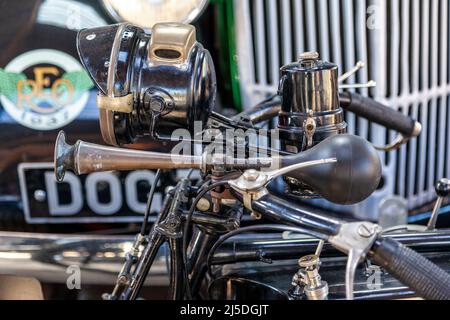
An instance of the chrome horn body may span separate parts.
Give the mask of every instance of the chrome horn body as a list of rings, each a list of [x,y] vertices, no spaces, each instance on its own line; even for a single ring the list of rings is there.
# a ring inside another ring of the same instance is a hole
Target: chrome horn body
[[[71,170],[78,175],[96,172],[111,171],[115,170],[120,171],[147,169],[200,169],[203,161],[201,156],[190,156],[143,151],[118,148],[99,145],[78,140],[74,145],[67,144],[65,134],[62,130],[58,135],[55,145],[54,161],[55,165],[55,174],[57,182],[63,182],[65,170]]]

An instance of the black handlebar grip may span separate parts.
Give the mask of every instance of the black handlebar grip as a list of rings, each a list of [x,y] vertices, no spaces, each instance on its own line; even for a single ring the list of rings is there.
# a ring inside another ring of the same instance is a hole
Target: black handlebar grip
[[[358,94],[348,92],[340,93],[340,103],[342,108],[365,118],[387,128],[401,133],[408,138],[418,136],[421,132],[422,127],[418,122],[403,114],[376,101],[370,98],[362,96]]]
[[[373,262],[387,270],[400,281],[416,292],[420,297],[431,300],[450,300],[450,274],[449,274],[421,255],[414,251],[404,246],[400,243],[390,238],[378,238],[372,250],[371,255]]]

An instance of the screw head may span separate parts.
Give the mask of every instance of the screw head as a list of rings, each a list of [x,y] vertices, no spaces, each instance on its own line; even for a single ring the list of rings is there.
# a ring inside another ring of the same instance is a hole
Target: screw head
[[[39,190],[35,190],[34,195],[34,199],[39,202],[44,202],[46,200],[47,196],[46,192],[43,190],[37,189]]]
[[[315,255],[306,255],[308,256],[301,257],[298,262],[300,267],[304,268],[313,267],[317,265],[319,261],[319,258]]]
[[[262,219],[262,215],[260,213],[252,212],[251,213],[251,218],[255,220],[260,220]]]
[[[198,202],[197,205],[197,209],[202,212],[205,212],[209,210],[210,208],[210,204],[209,200],[205,198],[201,198]]]
[[[122,284],[126,284],[128,282],[128,278],[124,275],[123,275],[119,277],[118,282]]]
[[[243,175],[244,179],[248,181],[252,182],[256,181],[259,177],[259,172],[253,169],[249,170],[247,170]]]
[[[164,98],[163,98],[159,96],[155,96],[153,97],[152,97],[149,104],[150,104],[150,108],[153,112],[157,113],[161,113],[165,108],[166,104]]]
[[[376,233],[376,228],[363,223],[359,226],[358,230],[358,234],[362,237],[366,238],[370,238],[372,236]]]
[[[313,60],[314,61],[319,60],[320,56],[318,52],[305,52],[300,54],[299,55],[298,57],[299,61],[309,60]]]

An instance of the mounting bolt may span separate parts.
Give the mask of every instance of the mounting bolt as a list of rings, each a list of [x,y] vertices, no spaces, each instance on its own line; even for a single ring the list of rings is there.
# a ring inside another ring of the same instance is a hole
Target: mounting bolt
[[[259,213],[252,211],[251,214],[251,218],[255,220],[260,220],[262,219],[262,215]]]
[[[319,60],[320,56],[318,52],[304,52],[300,54],[299,53],[298,59],[301,61],[309,60],[313,60],[314,61]]]
[[[90,41],[95,39],[96,38],[96,34],[95,33],[91,33],[93,34],[90,34],[86,36],[86,40]]]
[[[209,210],[211,206],[210,201],[204,197],[200,199],[197,204],[197,209],[202,212],[205,212]]]
[[[244,179],[251,182],[255,182],[259,177],[259,172],[253,169],[249,170],[247,170],[243,175]]]
[[[314,255],[308,255],[300,258],[298,262],[299,266],[303,268],[310,268],[318,265],[319,261],[319,260],[318,256]]]
[[[34,195],[34,199],[39,202],[44,202],[47,198],[47,194],[44,190],[38,189],[39,190],[35,190]]]
[[[124,284],[128,283],[128,277],[124,275],[121,275],[118,280],[119,283],[123,285],[126,285]]]
[[[369,238],[375,234],[377,228],[369,226],[368,225],[363,223],[363,224],[360,225],[358,229],[358,233],[361,237],[368,238]]]

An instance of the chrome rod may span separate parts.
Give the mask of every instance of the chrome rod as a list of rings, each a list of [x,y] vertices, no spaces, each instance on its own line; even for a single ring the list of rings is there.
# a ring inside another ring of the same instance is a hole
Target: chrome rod
[[[70,145],[66,143],[65,133],[61,130],[56,141],[54,160],[55,164],[55,173],[57,181],[61,182],[64,178],[65,170],[72,170],[77,174],[83,174],[95,172],[114,171],[114,170],[123,171],[145,169],[200,169],[202,164],[202,156],[189,156],[177,154],[162,153],[125,149],[105,146],[79,141],[74,145]]]

